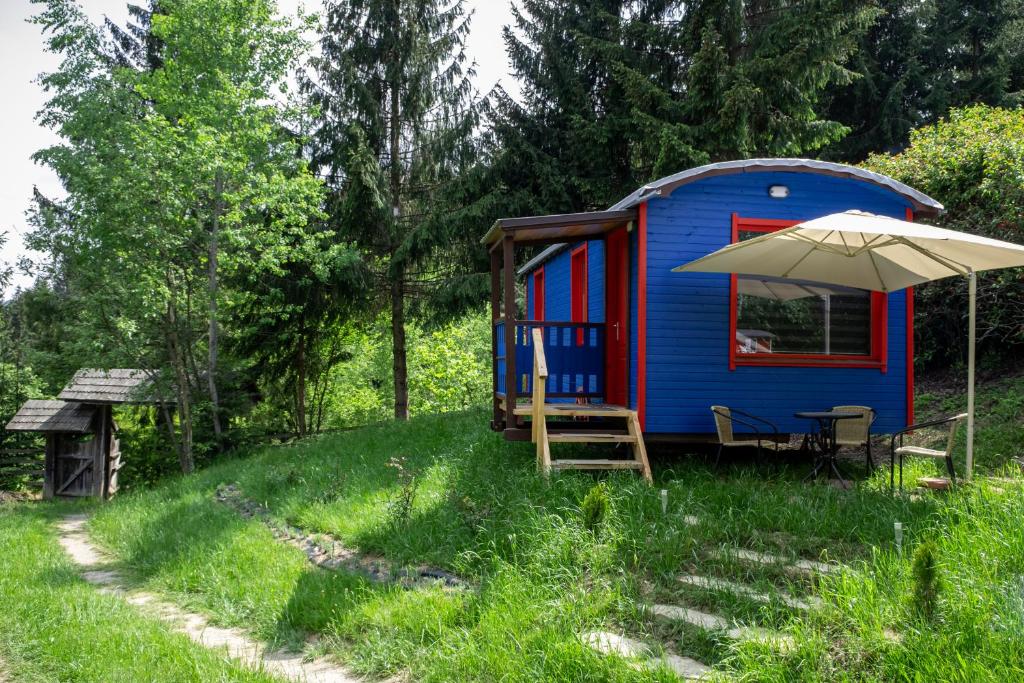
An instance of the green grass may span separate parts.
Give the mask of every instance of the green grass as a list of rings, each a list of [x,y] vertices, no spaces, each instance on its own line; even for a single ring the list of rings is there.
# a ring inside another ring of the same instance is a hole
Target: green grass
[[[337,655],[359,672],[380,676],[407,671],[415,681],[491,680],[644,681],[672,679],[667,673],[636,670],[623,661],[593,654],[577,636],[598,627],[622,631],[711,664],[741,680],[964,680],[1012,680],[1024,677],[1024,535],[1017,532],[1024,510],[1022,484],[981,480],[947,495],[889,496],[887,469],[849,492],[798,483],[807,468],[799,463],[760,471],[740,465],[714,473],[697,458],[656,454],[656,486],[650,489],[631,473],[603,476],[569,473],[545,481],[534,473],[532,445],[508,443],[486,429],[487,415],[472,412],[383,425],[267,449],[146,492],[131,494],[98,509],[89,527],[94,538],[116,555],[136,581],[224,624],[243,626],[265,640],[301,648],[312,633],[319,637],[311,650]],[[262,522],[244,519],[212,499],[216,486],[236,482],[246,496],[265,504],[276,520],[342,538],[345,543],[398,564],[441,566],[472,580],[475,590],[404,589],[374,585],[359,577],[315,570],[298,550],[274,540]],[[784,654],[754,643],[738,645],[689,627],[655,623],[640,607],[651,600],[699,607],[755,625],[786,629],[796,635],[796,649]],[[797,557],[842,561],[858,571],[814,582],[715,555],[716,548],[737,546]],[[993,415],[980,422],[979,463],[998,471],[1013,453],[997,445],[1020,442],[1021,424],[1000,412],[1021,385],[1012,383],[982,394]],[[681,572],[714,576],[800,597],[816,587],[827,603],[823,611],[806,616],[774,600],[769,606],[722,592],[682,586],[676,579]],[[943,585],[935,621],[923,622],[908,601],[913,593],[909,554],[921,539],[935,540]],[[592,531],[585,527],[580,505],[597,480],[605,480],[612,505],[604,523]],[[416,477],[411,513],[401,513],[402,479],[391,458],[402,458],[405,474]],[[892,522],[905,524],[904,554],[895,553]],[[909,465],[907,479],[932,471],[930,462]],[[951,409],[953,400],[936,397],[926,410]],[[661,510],[660,488],[668,489],[668,514]],[[702,521],[694,527],[683,522],[691,514]],[[885,637],[886,631],[902,634],[899,643]]]
[[[191,642],[186,636],[171,632],[161,621],[143,616],[119,598],[102,594],[82,580],[57,543],[52,524],[61,507],[0,505],[0,656],[10,680],[28,683],[65,681],[107,683],[207,681],[267,682],[280,680],[274,677],[242,669],[219,655]]]

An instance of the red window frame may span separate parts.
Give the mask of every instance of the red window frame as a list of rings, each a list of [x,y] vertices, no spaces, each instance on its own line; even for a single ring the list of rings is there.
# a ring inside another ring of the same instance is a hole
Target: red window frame
[[[888,296],[882,292],[871,292],[871,351],[870,355],[773,353],[769,354],[743,354],[736,351],[736,340],[738,305],[738,276],[734,274],[730,278],[729,349],[729,369],[734,370],[738,366],[825,367],[875,368],[884,373],[887,369]],[[739,232],[771,233],[797,224],[800,220],[761,219],[740,217],[733,212],[731,243],[739,242]]]
[[[542,267],[533,273],[533,320],[542,322],[545,318],[545,283],[544,268]]]
[[[588,244],[585,243],[572,251],[570,259],[570,288],[571,322],[588,322]],[[584,342],[584,329],[577,329],[577,346],[582,346]]]

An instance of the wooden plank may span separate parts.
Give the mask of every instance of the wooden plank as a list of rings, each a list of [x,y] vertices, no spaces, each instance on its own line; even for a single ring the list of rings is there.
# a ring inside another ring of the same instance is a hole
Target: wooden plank
[[[636,443],[636,437],[628,434],[623,435],[619,434],[597,433],[552,433],[548,435],[548,440],[552,442],[598,443]]]
[[[551,464],[553,469],[574,469],[587,470],[610,469],[642,469],[642,464],[636,461],[626,460],[554,460]]]
[[[620,406],[612,406],[605,404],[590,404],[586,405],[572,404],[558,404],[546,403],[544,407],[544,414],[549,416],[570,417],[595,416],[616,417],[627,417],[632,411]],[[517,415],[533,415],[533,402],[518,405],[513,413]]]
[[[636,413],[631,413],[627,422],[629,432],[635,439],[632,449],[634,456],[642,465],[641,470],[645,480],[650,484],[653,483],[653,479],[648,459],[641,429],[638,417]]]

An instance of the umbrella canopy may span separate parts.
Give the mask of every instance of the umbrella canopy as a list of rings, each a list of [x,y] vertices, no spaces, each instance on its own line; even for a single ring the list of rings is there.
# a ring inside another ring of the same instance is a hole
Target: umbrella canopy
[[[927,282],[957,275],[969,278],[969,314],[967,479],[971,477],[973,465],[976,272],[1007,267],[1024,267],[1024,246],[969,234],[900,220],[859,211],[852,210],[822,217],[752,239],[732,244],[699,259],[675,268],[673,272],[719,272],[813,281],[884,292],[891,292]]]
[[[815,282],[763,276],[751,276],[745,275],[737,280],[738,293],[745,295],[780,301],[789,301],[813,297],[818,297],[855,291],[850,288],[843,288]]]
[[[674,269],[689,272],[724,272],[796,279],[838,284],[862,289],[890,292],[937,279],[997,268],[1024,266],[1024,246],[978,236],[857,211],[848,211],[822,217],[752,239],[730,245],[709,255]]]

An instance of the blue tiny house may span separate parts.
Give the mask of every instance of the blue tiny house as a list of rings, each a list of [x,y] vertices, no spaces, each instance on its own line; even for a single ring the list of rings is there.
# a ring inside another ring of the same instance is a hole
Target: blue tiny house
[[[886,294],[800,281],[697,273],[673,273],[671,269],[735,242],[828,214],[854,209],[901,218],[931,216],[942,210],[940,203],[890,178],[845,165],[798,159],[760,159],[714,164],[689,170],[645,185],[606,211],[499,220],[484,239],[491,248],[495,395],[494,426],[511,438],[523,438],[521,422],[507,410],[531,389],[529,329],[542,328],[551,372],[545,387],[551,400],[615,404],[636,410],[645,437],[701,439],[715,431],[710,405],[725,405],[763,416],[785,432],[807,432],[808,425],[793,417],[793,412],[855,404],[876,409],[875,432],[894,432],[913,421],[913,291]],[[518,246],[550,245],[516,272],[512,267]],[[522,316],[516,296],[524,288]]]

